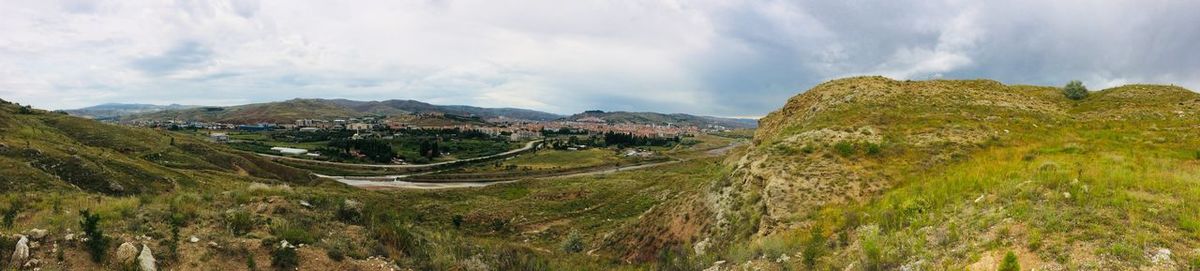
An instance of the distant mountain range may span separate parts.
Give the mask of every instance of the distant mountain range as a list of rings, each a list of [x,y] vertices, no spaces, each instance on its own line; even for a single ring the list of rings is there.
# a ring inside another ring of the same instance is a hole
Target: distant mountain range
[[[94,119],[105,120],[112,120],[124,116],[137,114],[157,112],[167,110],[177,110],[195,108],[200,106],[175,104],[167,105],[140,104],[106,103],[94,106],[64,111],[71,115],[76,116]]]
[[[125,116],[121,120],[159,120],[170,119],[196,121],[235,123],[288,123],[298,119],[328,119],[382,115],[390,116],[424,114],[440,114],[471,117],[476,117],[482,120],[503,119],[545,121],[563,117],[555,114],[531,110],[511,108],[486,108],[457,105],[437,105],[411,100],[359,101],[340,99],[294,99],[286,101],[261,103],[223,107],[202,107],[137,114]]]
[[[589,111],[569,116],[519,108],[487,108],[458,105],[436,105],[413,100],[358,101],[342,99],[293,99],[285,101],[261,103],[225,107],[205,106],[126,104],[107,104],[65,111],[72,115],[92,118],[130,121],[149,120],[176,120],[233,123],[238,124],[269,123],[290,123],[297,119],[330,119],[385,115],[404,122],[449,124],[478,123],[485,121],[511,120],[550,121],[554,120],[589,121],[601,120],[607,123],[623,123],[695,126],[701,127],[720,126],[730,128],[752,128],[757,126],[757,120],[713,117],[682,114],[668,114],[648,112],[615,112]]]
[[[726,118],[706,116],[700,116],[676,113],[674,114],[668,114],[649,112],[626,112],[622,111],[606,112],[605,111],[587,111],[564,118],[564,119],[575,121],[602,120],[608,123],[623,123],[646,124],[692,126],[703,127],[721,126],[727,128],[753,128],[757,126],[757,120],[751,119]]]

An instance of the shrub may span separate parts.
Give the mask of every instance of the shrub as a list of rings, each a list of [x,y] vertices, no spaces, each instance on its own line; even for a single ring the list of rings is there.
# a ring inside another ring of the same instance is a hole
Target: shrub
[[[872,143],[866,143],[866,154],[873,156],[877,156],[882,153],[882,147],[880,144]]]
[[[315,243],[317,239],[315,235],[303,227],[294,225],[290,223],[280,223],[274,225],[271,230],[273,235],[279,239],[286,240],[290,243],[295,244],[311,244]]]
[[[295,248],[289,244],[284,244],[282,243],[273,247],[271,254],[272,258],[272,266],[273,266],[281,270],[295,270],[299,265],[298,253]]]
[[[363,218],[361,207],[357,202],[347,200],[343,200],[338,206],[337,215],[340,221],[351,224],[360,224],[362,221],[362,216]]]
[[[23,207],[22,203],[15,199],[11,199],[9,206],[4,212],[3,217],[3,228],[11,228],[13,225],[16,217],[20,212]]]
[[[104,259],[109,240],[100,228],[100,223],[101,217],[97,214],[92,214],[89,210],[85,209],[80,211],[80,225],[87,239],[85,242],[85,246],[91,255],[93,261],[99,263]]]
[[[1087,97],[1089,93],[1085,86],[1080,81],[1076,80],[1072,80],[1063,88],[1063,92],[1066,97],[1073,100],[1081,100]]]
[[[225,215],[225,224],[228,230],[235,236],[241,236],[246,234],[253,230],[255,222],[251,214],[245,211],[237,210],[238,211],[227,212]]]
[[[846,141],[840,141],[834,145],[834,148],[838,154],[844,157],[850,156],[855,153],[855,147],[853,143]]]
[[[571,253],[578,253],[583,251],[585,246],[582,237],[578,231],[571,231],[563,242],[561,247],[564,252]]]
[[[1013,251],[1008,251],[1004,257],[997,271],[1019,271],[1021,270],[1016,256]]]
[[[820,228],[816,226],[810,233],[810,237],[803,250],[802,251],[802,262],[811,270],[816,264],[818,259],[823,254],[824,250],[825,238],[822,234]]]
[[[457,215],[457,214],[452,217],[452,221],[451,221],[454,227],[457,229],[461,228],[462,225],[464,221],[464,217],[461,215]]]

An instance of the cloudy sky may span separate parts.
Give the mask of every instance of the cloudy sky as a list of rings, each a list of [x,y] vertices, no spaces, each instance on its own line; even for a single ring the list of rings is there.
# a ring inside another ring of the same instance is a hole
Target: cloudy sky
[[[726,116],[759,116],[781,106],[786,99],[825,80],[854,75],[880,74],[898,79],[991,78],[1010,84],[1060,85],[1077,78],[1093,89],[1138,82],[1175,84],[1200,90],[1200,1],[835,1],[591,0],[503,1],[490,0],[360,1],[222,0],[206,1],[0,0],[0,98],[50,109],[74,108],[109,102],[167,103],[227,105],[310,97],[370,100],[415,99],[434,103],[527,108],[567,114],[588,109],[682,112]]]

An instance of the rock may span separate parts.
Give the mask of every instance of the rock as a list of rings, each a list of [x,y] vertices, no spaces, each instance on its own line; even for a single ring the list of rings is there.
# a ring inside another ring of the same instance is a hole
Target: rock
[[[1172,253],[1170,249],[1164,248],[1156,248],[1152,254],[1151,258],[1151,262],[1155,264],[1167,264],[1171,263],[1171,259]]]
[[[209,246],[214,248],[218,248],[221,246],[218,243],[211,241],[206,244]]]
[[[149,247],[143,244],[142,250],[140,254],[137,258],[140,271],[156,271],[156,262]]]
[[[302,200],[300,201],[299,202],[301,206],[308,208],[312,208],[313,206],[312,204],[307,201],[303,200]]]
[[[117,262],[122,263],[130,263],[137,257],[138,253],[138,249],[133,244],[129,242],[125,242],[120,245],[116,252],[116,258]]]
[[[37,228],[27,231],[26,233],[31,239],[36,240],[40,240],[44,238],[48,235],[48,231],[43,229],[35,229]]]
[[[200,241],[200,239],[199,238],[195,236],[191,236],[189,239],[189,242],[192,243],[196,243]]]
[[[12,263],[17,264],[24,263],[26,259],[28,259],[30,255],[28,244],[28,238],[24,236],[20,236],[19,240],[16,244],[14,251],[10,259]]]
[[[75,234],[67,234],[64,236],[64,240],[69,241],[74,241],[75,239]]]

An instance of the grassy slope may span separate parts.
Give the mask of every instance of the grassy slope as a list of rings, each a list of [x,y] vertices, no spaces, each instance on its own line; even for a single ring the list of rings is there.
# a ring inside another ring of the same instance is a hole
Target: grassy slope
[[[756,236],[719,253],[720,258],[770,269],[801,268],[883,270],[900,268],[993,270],[1005,252],[1014,251],[1024,268],[1054,269],[1183,269],[1200,267],[1200,233],[1195,202],[1200,201],[1200,139],[1197,135],[1200,95],[1175,87],[1136,85],[1103,90],[1080,102],[1065,100],[1052,88],[1001,85],[985,81],[945,81],[899,82],[876,78],[855,78],[829,82],[795,98],[786,108],[767,118],[755,139],[759,144],[742,162],[749,160],[735,177],[733,198],[750,198],[739,202],[768,212],[746,211]],[[879,137],[858,136],[829,141],[797,140],[797,135],[830,128],[860,132],[863,126],[873,127]],[[844,153],[837,146],[839,141],[864,142],[875,140],[883,147],[877,154],[868,154],[857,144]],[[834,173],[797,179],[780,175],[779,168],[827,170]],[[1161,248],[1174,252],[1170,260],[1152,260]],[[1026,101],[1006,100],[1007,93],[1018,93]],[[750,176],[747,183],[736,183],[740,176]],[[891,91],[895,96],[870,97]],[[801,189],[785,190],[789,183]],[[847,198],[827,197],[831,195],[852,195]],[[842,105],[829,101],[854,101]],[[956,91],[928,91],[943,88]],[[798,194],[778,194],[782,190]],[[778,261],[785,254],[790,260]]]
[[[78,210],[89,209],[102,216],[101,226],[112,241],[106,249],[110,256],[123,241],[150,245],[161,267],[182,270],[245,270],[251,261],[260,269],[271,269],[271,249],[282,239],[307,245],[299,249],[302,270],[376,270],[393,264],[416,269],[460,269],[483,265],[504,270],[599,270],[648,268],[642,265],[623,266],[620,260],[634,249],[647,227],[635,226],[658,206],[700,194],[708,181],[726,173],[714,158],[677,164],[654,171],[628,172],[609,176],[532,181],[465,190],[376,192],[359,190],[327,182],[308,180],[306,174],[187,136],[177,136],[172,146],[170,133],[101,124],[97,122],[38,111],[33,114],[16,114],[13,106],[0,107],[4,153],[0,157],[4,171],[0,210],[16,209],[12,227],[0,227],[0,265],[5,265],[16,234],[35,228],[51,230],[43,244],[58,244],[60,255],[43,246],[31,252],[45,270],[122,269],[122,264],[110,260],[92,264],[82,242],[65,238],[66,233],[79,233]],[[574,232],[587,252],[567,253],[560,248],[570,232]],[[65,160],[56,166],[40,168],[29,165],[39,159]],[[348,199],[365,203],[356,209],[343,204]],[[121,191],[111,188],[110,182],[124,187]],[[192,235],[202,241],[187,242]],[[463,218],[456,228],[455,216]],[[234,234],[239,226],[247,232]],[[234,219],[243,213],[247,220]],[[40,155],[23,155],[35,151]]]

